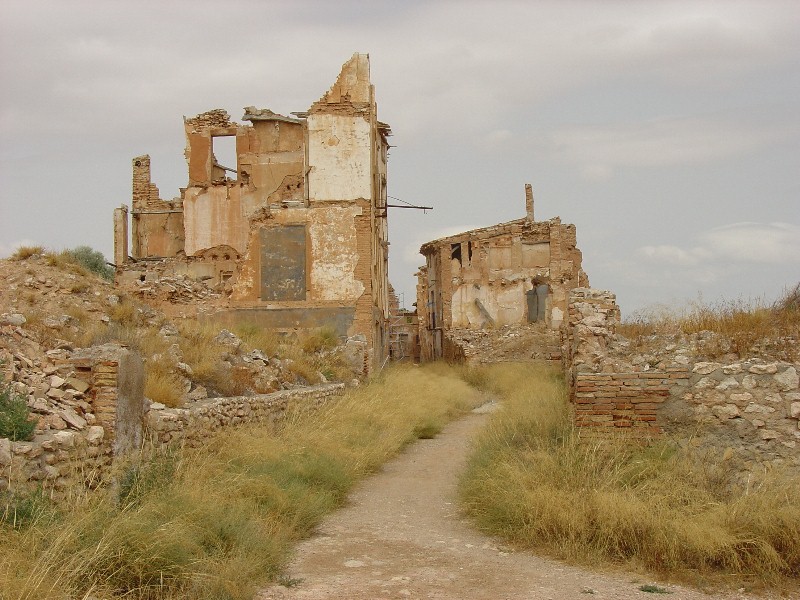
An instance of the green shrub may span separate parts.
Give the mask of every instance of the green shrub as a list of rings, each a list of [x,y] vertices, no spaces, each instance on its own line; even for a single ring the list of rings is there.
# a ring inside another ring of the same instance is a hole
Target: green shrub
[[[26,441],[32,438],[36,423],[30,420],[30,413],[25,399],[14,391],[10,385],[5,383],[0,377],[0,438],[8,438],[13,441]]]
[[[104,255],[88,246],[79,246],[66,252],[77,262],[90,271],[109,281],[113,280],[114,272],[113,268],[107,264]]]

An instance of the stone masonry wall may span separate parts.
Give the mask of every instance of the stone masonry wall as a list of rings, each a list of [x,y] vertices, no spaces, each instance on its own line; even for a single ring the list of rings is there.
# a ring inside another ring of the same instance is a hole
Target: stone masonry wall
[[[114,461],[142,449],[157,450],[176,443],[192,447],[201,446],[206,439],[223,427],[254,422],[280,420],[288,409],[296,405],[312,410],[344,391],[344,384],[330,384],[281,391],[264,395],[206,399],[187,408],[168,408],[153,402],[146,411],[140,382],[141,361],[135,354],[119,346],[110,345],[76,353],[73,360],[76,376],[90,384],[85,397],[90,398],[97,423],[81,431],[66,430],[42,434],[27,442],[14,442],[0,438],[0,491],[40,488],[54,499],[61,499],[72,490],[95,487],[110,478]]]
[[[301,404],[305,408],[314,409],[322,405],[332,397],[342,395],[345,384],[337,383],[281,391],[265,395],[218,398],[211,398],[194,405],[190,408],[167,408],[157,403],[152,404],[146,416],[147,444],[153,449],[162,448],[170,444],[181,443],[191,447],[202,446],[203,442],[223,427],[255,422],[280,420],[291,407]]]
[[[680,442],[710,450],[725,460],[737,459],[746,470],[783,467],[800,472],[800,364],[770,362],[755,358],[726,363],[698,361],[685,356],[681,359],[684,364],[668,364],[662,369],[647,369],[631,372],[618,372],[606,354],[607,343],[613,336],[619,313],[613,293],[581,288],[573,291],[570,297],[568,325],[563,335],[565,366],[576,426],[593,435],[622,430],[634,437],[647,437],[665,434]]]

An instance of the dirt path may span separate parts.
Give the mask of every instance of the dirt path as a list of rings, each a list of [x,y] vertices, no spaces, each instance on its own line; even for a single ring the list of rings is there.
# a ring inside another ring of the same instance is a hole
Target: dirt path
[[[637,588],[646,582],[635,576],[598,574],[523,552],[513,552],[492,539],[475,532],[459,514],[456,496],[457,475],[463,467],[470,439],[483,423],[492,405],[486,405],[467,417],[451,424],[435,439],[419,441],[386,465],[381,472],[362,483],[351,496],[348,506],[332,515],[322,524],[317,535],[301,544],[288,570],[293,587],[273,586],[257,595],[258,600],[277,599],[472,599],[478,600],[527,599],[650,599],[662,597],[673,600],[708,599],[709,595],[675,586],[664,586],[672,593],[664,595],[643,592]],[[742,594],[733,594],[728,598],[748,598]]]

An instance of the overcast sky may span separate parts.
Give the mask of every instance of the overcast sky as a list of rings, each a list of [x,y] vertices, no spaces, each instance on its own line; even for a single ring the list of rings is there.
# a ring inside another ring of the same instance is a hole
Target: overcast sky
[[[239,120],[248,104],[282,113],[305,110],[332,85],[342,65],[355,52],[369,53],[381,120],[393,128],[388,180],[389,194],[409,202],[434,206],[434,211],[393,210],[390,214],[390,277],[408,306],[414,301],[415,270],[422,262],[418,246],[431,239],[524,216],[524,183],[533,184],[537,220],[555,217],[574,224],[592,286],[616,291],[625,316],[650,304],[760,296],[770,301],[800,279],[800,3],[796,1],[642,2],[582,1],[536,2],[170,1],[1,0],[0,11],[0,257],[22,243],[37,243],[56,249],[88,244],[112,257],[112,210],[130,201],[131,157],[149,152],[162,198],[170,199],[187,183],[182,118],[219,106]]]

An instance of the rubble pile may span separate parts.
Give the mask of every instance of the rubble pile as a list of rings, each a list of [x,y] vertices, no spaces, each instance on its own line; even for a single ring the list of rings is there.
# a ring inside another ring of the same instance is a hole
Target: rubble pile
[[[447,332],[448,339],[462,350],[466,360],[474,364],[537,359],[542,360],[561,361],[561,344],[559,332],[547,329],[544,324],[530,324],[528,325],[508,325],[497,328],[471,329],[453,329]]]
[[[23,260],[0,260],[0,276],[6,284],[0,289],[0,375],[26,402],[37,423],[36,433],[63,431],[88,431],[97,421],[92,409],[91,398],[86,398],[88,384],[75,376],[70,360],[81,345],[118,341],[136,343],[136,338],[146,330],[157,332],[167,344],[167,351],[143,356],[145,362],[171,372],[171,381],[178,387],[182,404],[195,403],[213,397],[235,394],[244,396],[297,388],[326,382],[325,376],[308,368],[298,368],[290,358],[271,356],[260,350],[248,348],[243,341],[230,331],[222,330],[212,342],[219,351],[219,379],[231,383],[218,389],[197,377],[183,355],[181,347],[187,345],[176,325],[162,311],[119,292],[108,282],[68,265],[54,263],[45,256],[35,255]],[[185,277],[162,277],[155,281],[143,281],[138,288],[142,299],[155,298],[175,303],[211,300],[221,295],[204,284]],[[127,329],[134,339],[117,339],[124,328],[119,320],[127,309]]]
[[[134,285],[126,287],[128,292],[144,301],[159,301],[174,304],[190,304],[195,302],[220,299],[223,295],[202,282],[183,275],[176,276],[147,277],[144,281],[136,280]]]

